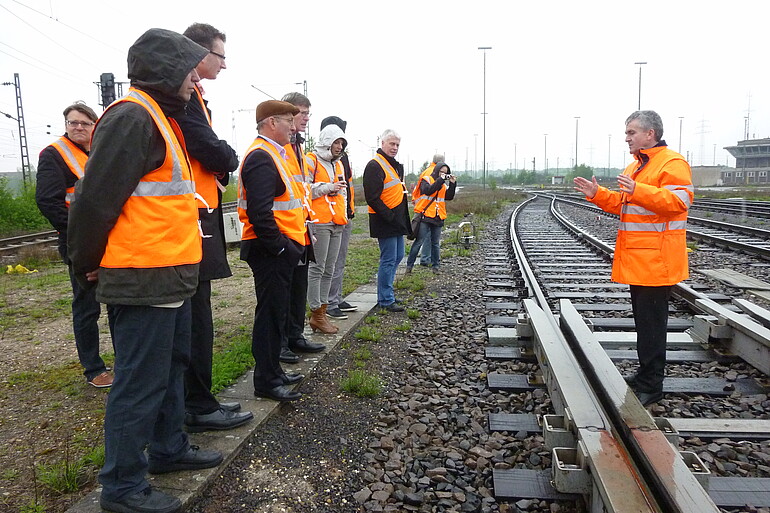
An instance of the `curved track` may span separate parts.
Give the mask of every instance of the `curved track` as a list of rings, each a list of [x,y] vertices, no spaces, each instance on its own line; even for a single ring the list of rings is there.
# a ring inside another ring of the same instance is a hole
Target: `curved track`
[[[725,477],[711,477],[707,465],[693,452],[678,453],[679,428],[690,432],[695,424],[684,419],[653,419],[628,388],[617,367],[633,367],[635,338],[627,286],[609,282],[611,245],[581,230],[556,211],[545,198],[531,200],[516,211],[512,224],[512,244],[522,282],[526,320],[516,317],[516,339],[523,348],[505,348],[491,351],[491,357],[526,357],[531,344],[557,415],[544,418],[543,435],[554,452],[551,479],[558,492],[583,494],[592,511],[681,511],[720,511],[718,506],[733,507],[746,497],[727,496],[719,490],[732,489],[747,483],[770,489],[770,480],[740,481]],[[679,300],[675,301],[669,324],[669,366],[664,390],[668,397],[681,398],[693,410],[693,403],[722,400],[724,410],[730,410],[730,395],[763,396],[770,359],[770,332],[761,322],[768,322],[769,312],[747,302],[729,303],[729,296],[692,284],[677,286]],[[703,437],[729,436],[729,430],[743,431],[735,436],[764,440],[768,438],[767,414],[760,406],[755,416],[743,415],[742,420],[754,420],[754,433],[746,433],[747,422],[700,419]],[[691,366],[696,362],[712,362],[716,365],[748,367],[741,357],[758,367],[745,377],[733,378],[730,372],[703,378],[677,378],[678,366]],[[513,482],[507,472],[496,472],[496,495]],[[514,305],[497,298],[487,306],[498,311],[517,311]],[[511,377],[489,376],[490,388],[504,382]],[[760,316],[760,321],[735,312],[739,307]],[[500,316],[488,318],[492,325],[505,325]],[[752,475],[769,475],[761,469]],[[566,449],[556,447],[566,442]],[[490,276],[489,286],[496,285]]]

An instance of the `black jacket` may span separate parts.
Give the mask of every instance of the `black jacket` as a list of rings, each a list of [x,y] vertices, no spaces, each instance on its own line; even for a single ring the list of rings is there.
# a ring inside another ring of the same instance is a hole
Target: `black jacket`
[[[147,110],[137,104],[125,102],[108,109],[99,121],[93,134],[91,150],[84,177],[79,183],[75,201],[71,205],[68,227],[68,251],[76,278],[84,288],[94,284],[85,280],[85,273],[99,269],[96,296],[98,301],[109,304],[142,305],[157,305],[173,303],[191,297],[197,288],[199,264],[152,268],[99,268],[106,248],[109,233],[116,223],[126,202],[143,176],[162,165],[166,155],[164,139]],[[146,92],[157,102],[168,117],[177,118],[183,114],[186,102],[178,96],[179,89],[189,73],[209,51],[179,34],[161,29],[150,29],[133,44],[128,53],[128,75],[133,86]]]
[[[208,122],[206,113],[202,110],[197,88],[186,107],[184,116],[176,118],[184,136],[187,150],[190,157],[200,162],[205,171],[216,175],[220,183],[225,186],[229,183],[230,173],[238,167],[238,156],[226,141],[219,139]],[[203,257],[200,266],[200,281],[210,280],[228,277],[232,275],[228,262],[221,205],[222,193],[218,191],[220,206],[210,213],[207,208],[199,208],[199,218],[204,236],[202,240]]]
[[[67,188],[73,187],[78,180],[77,176],[72,172],[60,154],[53,146],[49,145],[41,151],[39,156],[36,179],[36,186],[35,197],[37,205],[42,214],[58,232],[58,249],[65,263],[70,263],[67,254],[67,237],[68,209],[65,201]],[[87,155],[85,148],[71,140],[65,133],[64,137],[68,139],[76,146]]]
[[[409,214],[407,195],[403,195],[401,203],[392,209],[388,208],[382,200],[381,195],[383,191],[385,172],[377,161],[373,159],[366,165],[363,176],[363,186],[366,203],[376,212],[369,214],[369,220],[370,236],[374,238],[384,238],[411,234],[410,212]],[[394,159],[389,157],[381,150],[376,151],[385,158],[394,168],[403,182],[404,176],[404,166]]]

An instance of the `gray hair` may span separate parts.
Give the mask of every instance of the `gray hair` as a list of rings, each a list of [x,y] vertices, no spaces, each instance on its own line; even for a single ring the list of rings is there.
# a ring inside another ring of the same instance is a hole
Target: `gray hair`
[[[379,141],[383,142],[387,140],[387,139],[394,138],[400,140],[401,136],[394,130],[390,129],[386,129],[382,134]]]
[[[282,98],[281,101],[287,102],[297,107],[305,107],[309,109],[311,106],[310,100],[306,96],[301,93],[297,92],[286,93]]]
[[[432,161],[435,164],[437,164],[441,162],[444,162],[444,154],[441,154],[437,153],[435,154],[434,155]]]
[[[663,125],[661,117],[654,111],[648,110],[644,110],[642,111],[636,111],[629,116],[628,117],[625,122],[626,126],[632,121],[637,120],[642,130],[646,131],[652,129],[654,132],[656,142],[660,142],[663,136]]]

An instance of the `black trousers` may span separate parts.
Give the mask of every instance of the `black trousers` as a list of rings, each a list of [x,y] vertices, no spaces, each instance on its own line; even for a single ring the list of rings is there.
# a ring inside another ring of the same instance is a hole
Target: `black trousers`
[[[219,409],[219,402],[211,392],[212,380],[212,368],[214,333],[213,321],[211,305],[211,280],[201,280],[198,285],[196,292],[191,299],[191,313],[192,317],[191,330],[191,357],[190,364],[185,373],[185,408],[186,412],[198,415],[211,413]]]
[[[668,304],[672,286],[660,286],[656,287],[631,285],[630,290],[633,313],[637,337],[637,350],[639,361],[639,367],[636,378],[637,390],[641,392],[653,393],[662,392],[665,366],[666,362],[666,348],[668,313]]]
[[[276,256],[259,250],[252,250],[247,261],[253,273],[257,302],[252,334],[252,353],[255,360],[254,377],[255,389],[267,389],[282,385],[284,372],[279,361],[282,340],[286,338],[286,334],[290,305],[292,285],[295,278],[301,280],[303,267],[306,279],[307,266],[298,266],[299,256],[298,249],[291,248]]]
[[[289,311],[287,319],[287,327],[282,342],[282,347],[286,348],[290,342],[295,342],[303,338],[304,327],[306,315],[306,311],[309,263],[303,254],[303,259],[294,271],[291,286]]]

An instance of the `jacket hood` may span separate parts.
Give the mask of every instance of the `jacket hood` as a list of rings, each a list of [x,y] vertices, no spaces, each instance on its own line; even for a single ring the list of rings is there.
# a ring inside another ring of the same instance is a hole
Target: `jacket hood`
[[[431,174],[435,180],[439,175],[439,170],[445,167],[446,167],[447,172],[451,172],[451,168],[444,162],[439,162],[437,163],[436,163],[434,168]]]
[[[333,161],[330,149],[331,145],[338,139],[343,139],[343,152],[347,145],[348,144],[343,131],[338,125],[331,124],[322,129],[319,135],[315,150],[316,154],[321,158],[328,161]]]
[[[183,35],[164,29],[155,28],[147,30],[130,48],[127,56],[128,74],[132,86],[159,92],[170,97],[176,96],[186,77],[200,62],[209,52],[204,48]]]

